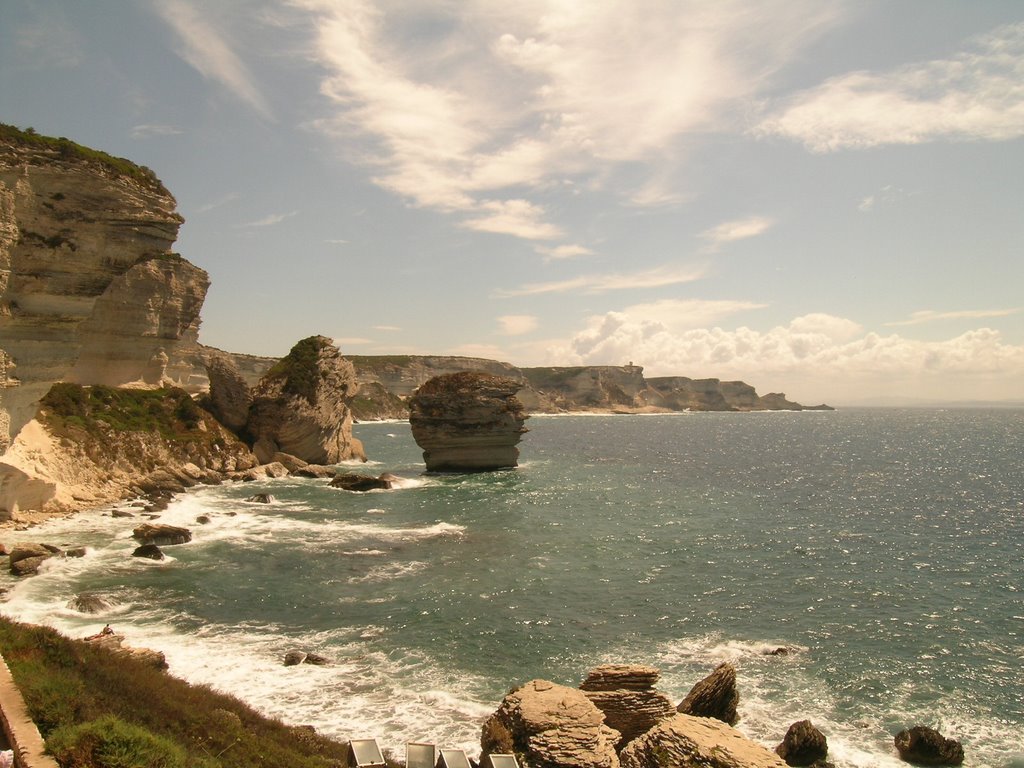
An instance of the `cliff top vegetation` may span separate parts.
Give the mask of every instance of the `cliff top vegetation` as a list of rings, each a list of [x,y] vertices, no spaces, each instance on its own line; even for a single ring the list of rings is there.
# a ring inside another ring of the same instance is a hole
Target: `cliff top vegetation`
[[[262,716],[237,699],[202,686],[193,686],[156,668],[81,641],[71,640],[48,628],[21,624],[0,617],[0,648],[33,719],[47,743],[48,749],[66,766],[121,765],[143,765],[167,768],[246,768],[259,765],[288,766],[292,768],[332,768],[345,765],[346,745],[315,734],[311,729],[290,726]],[[117,753],[119,761],[102,760],[103,754]]]
[[[13,125],[0,123],[0,143],[18,147],[28,148],[52,154],[58,158],[68,160],[75,160],[97,165],[120,176],[128,177],[143,186],[162,195],[173,197],[152,170],[124,158],[120,158],[101,151],[86,147],[64,137],[50,137],[39,134],[31,127],[23,130]]]
[[[268,380],[284,379],[283,388],[284,393],[305,398],[310,404],[315,404],[320,375],[319,361],[322,353],[328,349],[335,349],[331,340],[323,336],[311,336],[297,342],[285,357],[278,361],[267,373],[265,377]]]

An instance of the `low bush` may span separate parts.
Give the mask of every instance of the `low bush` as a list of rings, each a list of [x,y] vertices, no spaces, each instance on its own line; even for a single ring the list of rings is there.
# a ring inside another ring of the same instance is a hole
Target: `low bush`
[[[154,734],[146,729],[128,723],[117,717],[108,715],[90,722],[60,728],[54,731],[47,740],[48,750],[64,768],[183,768],[204,765],[213,766],[209,761],[189,759],[184,749],[168,739]]]

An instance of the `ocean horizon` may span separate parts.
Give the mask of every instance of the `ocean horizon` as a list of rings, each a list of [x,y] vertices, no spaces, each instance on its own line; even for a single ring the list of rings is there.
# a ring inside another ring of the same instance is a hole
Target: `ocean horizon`
[[[85,558],[48,561],[38,576],[17,580],[4,573],[0,612],[13,619],[51,625],[72,637],[85,637],[109,622],[132,645],[164,651],[174,675],[232,693],[269,715],[342,739],[374,737],[398,756],[408,741],[429,741],[479,754],[480,727],[508,690],[537,677],[576,687],[600,663],[641,663],[661,669],[659,688],[677,702],[721,661],[733,661],[738,671],[740,731],[773,749],[793,721],[809,718],[829,739],[830,759],[838,768],[902,766],[891,740],[901,728],[925,724],[963,741],[967,767],[1024,767],[1024,557],[1024,409],[846,408],[836,411],[532,416],[516,470],[468,475],[427,475],[407,422],[371,422],[354,426],[371,460],[351,471],[400,476],[399,488],[360,494],[329,488],[325,480],[290,478],[196,488],[176,497],[158,521],[192,529],[192,543],[165,548],[165,562],[132,559],[131,530],[143,520],[112,518],[109,507],[3,534],[5,545],[29,540],[87,547]],[[111,603],[101,614],[83,615],[68,606],[73,596],[97,594]],[[331,660],[328,666],[283,666],[285,652],[313,651]],[[274,494],[272,505],[245,501],[257,492]]]

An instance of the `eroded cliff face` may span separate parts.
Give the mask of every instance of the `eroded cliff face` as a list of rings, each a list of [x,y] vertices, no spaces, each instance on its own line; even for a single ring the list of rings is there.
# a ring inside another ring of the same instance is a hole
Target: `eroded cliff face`
[[[0,135],[0,451],[35,414],[39,400],[55,381],[72,381],[90,384],[158,386],[162,383],[196,388],[191,379],[197,369],[199,313],[209,282],[206,273],[170,251],[181,223],[174,198],[151,174],[122,160],[122,167],[96,159],[70,142],[35,143],[6,131]]]

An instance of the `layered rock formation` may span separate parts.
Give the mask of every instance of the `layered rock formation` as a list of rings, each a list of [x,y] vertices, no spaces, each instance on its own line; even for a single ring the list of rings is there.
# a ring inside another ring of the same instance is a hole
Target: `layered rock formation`
[[[636,737],[649,730],[660,721],[676,714],[675,707],[667,695],[654,689],[661,673],[655,668],[642,665],[620,664],[606,664],[591,670],[579,689],[604,713],[607,725],[620,732],[619,750]]]
[[[284,359],[269,370],[253,391],[246,431],[254,442],[253,449],[262,464],[271,461],[276,453],[282,452],[312,464],[336,464],[347,459],[366,459],[361,443],[351,433],[352,417],[347,401],[356,394],[357,388],[352,364],[343,358],[330,339],[319,335],[299,341]]]
[[[63,140],[49,139],[0,125],[0,411],[0,450],[4,449],[23,426],[34,417],[38,400],[57,381],[119,385],[127,384],[201,386],[202,381],[192,381],[201,351],[196,343],[200,308],[209,283],[205,272],[169,251],[183,219],[175,212],[175,200],[149,170]]]
[[[496,711],[483,725],[481,743],[481,764],[486,764],[485,757],[493,753],[515,753],[531,768],[618,768],[619,760],[615,748],[621,734],[604,724],[604,716],[582,691],[543,680],[533,680],[509,693]]]
[[[420,387],[410,400],[410,425],[414,439],[421,448],[428,471],[484,471],[518,466],[518,445],[524,432],[525,410],[515,395],[521,385],[517,381],[484,373],[465,372],[443,375],[430,380]]]
[[[620,755],[622,768],[690,768],[785,768],[786,763],[774,753],[744,737],[740,732],[717,720],[678,714],[659,724],[627,745]]]

